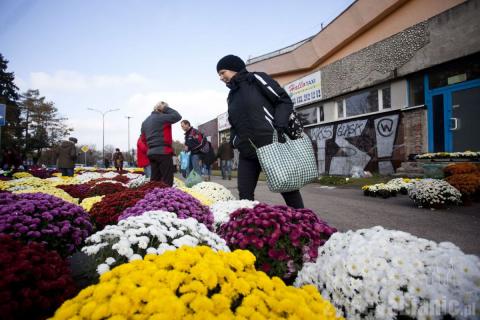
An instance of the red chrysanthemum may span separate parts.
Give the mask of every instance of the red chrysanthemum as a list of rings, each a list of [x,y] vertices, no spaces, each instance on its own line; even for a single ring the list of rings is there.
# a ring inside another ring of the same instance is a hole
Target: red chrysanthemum
[[[54,311],[66,300],[70,298],[77,292],[67,264],[56,252],[47,250],[43,244],[34,242],[25,244],[7,235],[0,235],[0,314],[2,319],[43,319],[53,315]]]

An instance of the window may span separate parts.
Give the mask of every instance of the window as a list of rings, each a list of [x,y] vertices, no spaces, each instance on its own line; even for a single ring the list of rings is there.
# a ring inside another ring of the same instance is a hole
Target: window
[[[359,115],[367,113],[375,112],[379,110],[378,99],[378,89],[373,89],[375,90],[364,91],[348,97],[345,99],[346,109],[346,117]]]
[[[339,119],[344,117],[344,100],[340,100],[336,102],[337,110],[337,118],[339,118]]]
[[[382,109],[387,109],[391,108],[391,92],[390,87],[385,87],[387,88],[384,88],[379,91],[381,95],[382,103]]]
[[[418,74],[407,80],[409,81],[408,82],[409,94],[409,100],[408,104],[410,108],[411,107],[425,104],[424,91],[424,79],[423,74]]]
[[[324,107],[322,104],[319,108],[319,121],[322,122],[324,121]]]
[[[450,62],[434,67],[429,73],[429,89],[433,89],[461,82],[480,78],[480,54],[477,53],[473,55]]]
[[[310,107],[299,109],[296,110],[296,111],[303,125],[307,125],[314,124],[318,123],[317,116],[317,106],[312,106],[314,107]]]

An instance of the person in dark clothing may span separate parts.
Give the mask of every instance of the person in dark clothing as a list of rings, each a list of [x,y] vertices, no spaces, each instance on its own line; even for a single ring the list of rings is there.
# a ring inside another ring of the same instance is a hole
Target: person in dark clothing
[[[124,158],[122,153],[119,148],[116,148],[116,152],[113,155],[113,162],[115,167],[117,171],[121,173],[123,170],[123,166]]]
[[[172,108],[170,108],[166,102],[161,101],[155,105],[154,109],[150,116],[142,123],[141,134],[145,135],[148,147],[147,155],[151,165],[151,181],[164,181],[168,186],[173,186],[173,174],[174,172],[172,156],[173,152],[172,141],[173,143],[171,125],[181,120],[181,116],[177,111]]]
[[[194,169],[200,176],[202,173],[202,153],[205,153],[205,148],[207,141],[201,132],[191,126],[190,122],[187,120],[182,120],[181,126],[185,133],[185,145],[190,153],[190,161],[189,172]]]
[[[222,175],[222,179],[225,180],[228,178],[228,180],[231,180],[232,162],[233,157],[234,159],[234,152],[232,147],[225,137],[222,138],[222,143],[219,148],[217,154],[217,158],[221,159],[220,160],[221,169]]]
[[[75,145],[78,141],[75,137],[71,137],[66,141],[62,141],[56,149],[57,162],[57,166],[58,170],[62,173],[62,176],[73,176],[74,172],[75,162],[77,158],[77,153]]]
[[[230,90],[228,97],[228,118],[231,125],[231,143],[233,147],[239,150],[238,179],[238,186],[240,199],[254,200],[254,194],[261,168],[255,149],[252,143],[258,148],[272,143],[274,129],[278,132],[280,142],[284,141],[283,134],[287,131],[289,117],[293,110],[293,104],[289,96],[278,83],[265,73],[249,73],[242,59],[233,55],[228,55],[219,60],[216,69],[221,81],[225,83]],[[287,205],[296,208],[303,208],[304,204],[299,190],[281,193]]]

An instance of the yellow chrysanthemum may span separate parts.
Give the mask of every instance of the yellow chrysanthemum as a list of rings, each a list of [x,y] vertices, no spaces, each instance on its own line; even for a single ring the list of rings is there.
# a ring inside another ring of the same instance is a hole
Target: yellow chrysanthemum
[[[214,251],[208,247],[182,247],[174,251],[168,251],[161,255],[146,255],[144,260],[137,260],[117,267],[101,276],[99,283],[83,290],[74,298],[65,302],[56,312],[53,319],[69,319],[77,317],[96,319],[106,318],[157,319],[207,319],[211,318],[226,319],[275,319],[279,318],[302,319],[337,319],[335,309],[328,301],[324,300],[314,286],[298,288],[287,286],[278,278],[269,278],[265,273],[254,270],[254,256],[249,252],[240,250],[230,253]],[[178,265],[192,267],[187,270],[177,270]]]
[[[15,191],[30,189],[41,188],[39,187],[49,186],[49,183],[46,181],[36,177],[28,177],[24,178],[7,181],[1,184],[1,186],[2,190]]]
[[[14,191],[15,194],[30,193],[40,193],[52,195],[62,199],[68,202],[79,205],[78,204],[78,199],[71,196],[66,192],[64,190],[48,186],[44,186],[38,188]]]
[[[199,200],[202,205],[209,206],[213,204],[214,202],[213,200],[206,196],[200,193],[195,191],[190,188],[184,187],[179,187],[179,189],[197,199],[198,200]]]
[[[13,174],[12,177],[16,179],[26,178],[29,177],[33,177],[30,173],[26,172],[17,172]]]
[[[105,196],[93,196],[95,197],[91,197],[83,199],[79,206],[81,206],[88,212],[91,210],[94,204],[100,202],[103,198]]]

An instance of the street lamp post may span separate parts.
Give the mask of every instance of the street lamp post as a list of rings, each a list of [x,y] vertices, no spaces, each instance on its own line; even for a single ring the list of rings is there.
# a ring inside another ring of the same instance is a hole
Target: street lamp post
[[[97,109],[91,108],[87,108],[88,110],[100,113],[102,116],[102,161],[106,160],[105,159],[104,141],[105,136],[104,127],[105,122],[104,120],[107,113],[120,110],[121,109],[110,109],[106,111],[102,111]]]
[[[127,119],[128,141],[128,149],[129,159],[130,161],[128,162],[133,162],[133,158],[132,160],[133,154],[130,153],[130,127],[129,122],[130,124],[130,119],[134,117],[131,116],[125,116]]]

